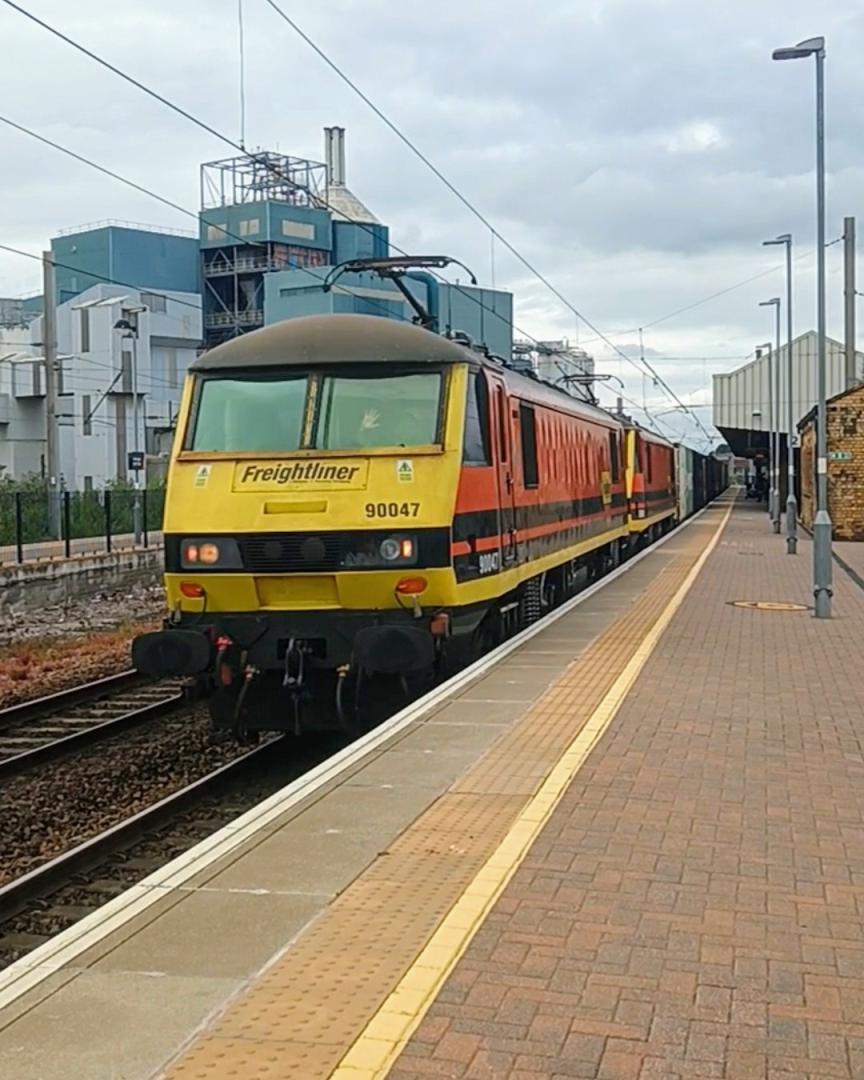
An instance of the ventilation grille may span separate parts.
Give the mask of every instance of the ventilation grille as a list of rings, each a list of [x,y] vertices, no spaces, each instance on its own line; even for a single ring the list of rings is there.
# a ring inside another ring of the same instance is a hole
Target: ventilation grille
[[[336,536],[318,536],[307,533],[296,533],[247,538],[241,541],[240,545],[244,568],[252,572],[267,573],[322,572],[339,569],[342,553],[341,537]]]

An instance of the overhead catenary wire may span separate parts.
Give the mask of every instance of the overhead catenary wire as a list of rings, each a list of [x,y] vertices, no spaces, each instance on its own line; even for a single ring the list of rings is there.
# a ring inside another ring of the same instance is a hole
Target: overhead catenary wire
[[[267,4],[300,36],[331,69],[338,76],[433,173],[452,193],[530,273],[536,277],[575,317],[586,325],[610,348],[638,370],[636,363],[594,325],[527,257],[523,255],[459,189],[446,176],[431,160],[373,101],[274,0],[266,0]],[[684,406],[680,399],[646,359],[642,361],[656,382],[680,405]],[[694,419],[707,439],[712,438],[697,415],[693,414]]]
[[[221,222],[215,222],[200,214],[109,168],[63,145],[0,113],[0,121],[12,128],[132,189],[149,197],[201,223],[215,227],[226,237],[237,241],[245,246],[267,248],[263,243],[235,234]],[[146,287],[135,285],[109,278],[100,278],[105,282],[115,284],[175,300],[179,303],[188,303]],[[323,283],[327,279],[308,267],[289,265],[291,269],[303,271],[311,277]],[[370,305],[392,316],[382,303],[368,297]],[[101,277],[88,271],[84,276]],[[399,315],[403,321],[410,321],[405,315]],[[72,268],[54,262],[64,268]]]
[[[85,165],[201,223],[218,228],[221,234],[246,246],[266,248],[265,244],[234,233],[221,222],[215,222],[200,214],[107,167],[52,140],[28,127],[0,114],[0,121],[16,130]],[[459,291],[494,316],[523,335],[535,341],[533,337],[493,308],[487,308],[483,301],[472,293],[467,293],[457,285]],[[99,277],[103,281],[150,292],[158,296],[164,295],[153,290],[90,273],[90,277]],[[323,284],[326,280],[325,276],[317,273],[307,266],[288,264],[291,269],[303,271],[307,275]],[[393,318],[392,312],[380,301],[366,297],[367,303],[388,317]],[[411,322],[410,316],[400,313],[395,316],[402,321]],[[350,286],[336,286],[336,291],[350,292]],[[391,249],[407,254],[391,243]],[[442,281],[447,281],[439,274],[434,275]],[[365,227],[362,222],[352,222]]]
[[[225,236],[251,246],[263,246],[259,242],[251,241],[232,232],[221,223],[210,222],[202,215],[162,195],[145,185],[132,180],[92,159],[40,134],[29,127],[0,114],[0,120],[12,128],[85,165],[185,215],[201,221],[205,224],[215,224]],[[131,283],[97,274],[90,274],[103,281],[139,291],[154,291]],[[510,326],[522,336],[539,348],[540,342],[534,336],[511,320],[507,320]],[[297,267],[313,278],[322,282],[326,279],[307,267]],[[18,254],[36,259],[40,257],[26,252],[0,245]],[[370,298],[369,302],[392,317],[389,310]],[[165,298],[194,307],[198,306],[171,296]],[[55,265],[70,270],[75,268],[55,260]],[[411,321],[404,315],[398,315],[404,321]],[[159,296],[164,294],[152,293]]]
[[[643,331],[703,305],[764,277],[779,273],[785,269],[785,263],[778,263],[777,265],[743,279],[725,288],[712,293],[698,300],[642,324]],[[627,330],[616,331],[613,335],[619,338],[637,333],[640,328],[634,327]],[[796,255],[794,261],[798,262],[812,257],[815,249],[811,249]],[[840,236],[830,241],[825,244],[826,249],[842,241],[844,237]],[[582,338],[582,345],[601,339],[597,337]]]
[[[257,156],[248,153],[244,147],[226,135],[177,104],[87,48],[12,0],[3,0],[7,5],[86,56],[170,109],[214,136],[218,139],[255,161]],[[515,329],[521,334],[539,345],[537,339],[520,328],[511,319],[507,319],[492,307],[488,309],[491,314]],[[131,283],[107,278],[101,275],[91,274],[93,278],[130,288],[139,288]],[[560,293],[559,298],[584,322],[596,333],[601,333],[568,302]],[[456,284],[454,288],[483,308],[487,307],[474,293],[467,293]],[[656,373],[652,373],[656,381],[681,405],[680,401],[668,385]],[[615,351],[636,368],[632,360],[603,335],[599,336]],[[3,249],[35,259],[40,257],[5,245],[0,245]],[[275,175],[283,175],[266,160],[261,162]],[[354,221],[343,214],[346,220],[371,232],[368,226],[361,222]],[[706,436],[710,440],[710,436],[695,414],[692,414]],[[541,275],[526,262],[527,268],[547,284]],[[496,236],[509,249],[509,243],[496,230]],[[408,254],[390,242],[391,249],[403,255]],[[333,209],[326,201],[320,200],[323,206]],[[441,275],[435,274],[439,279],[450,285]],[[319,277],[304,267],[303,269],[314,277]],[[185,302],[188,306],[197,308],[199,306]],[[175,297],[166,297],[177,301]],[[58,263],[56,265],[63,266],[66,264]],[[71,269],[78,269],[73,267],[65,267]]]
[[[268,161],[250,153],[239,143],[118,67],[12,0],[2,0],[9,6],[48,32],[171,110],[253,160],[259,160],[268,170],[285,179],[284,175]],[[496,235],[501,243],[515,254],[531,272],[546,284],[572,312],[604,340],[616,352],[636,368],[635,363],[603,335],[529,263],[496,231]],[[493,308],[489,310],[491,314],[523,333],[514,323]],[[455,285],[456,289],[482,307],[486,307],[479,298]],[[652,373],[657,382],[676,400],[674,393],[656,373]],[[349,218],[343,214],[346,220],[372,233],[368,225]],[[694,413],[694,418],[702,429],[706,437],[710,439],[710,435]],[[390,248],[402,255],[408,254],[390,242]],[[323,206],[333,209],[326,201],[320,200]],[[450,285],[441,275],[435,274],[439,279]]]
[[[12,0],[1,0],[6,4],[48,32],[120,78],[246,157],[258,163],[269,172],[283,180],[291,180],[265,156],[252,154],[240,143],[142,82],[55,27]],[[370,235],[375,235],[368,224],[349,217],[339,209],[339,214],[344,220],[361,228]],[[467,293],[456,284],[457,289],[465,296],[484,307],[481,300],[472,293]],[[336,212],[334,207],[318,195],[317,200],[323,208]],[[508,325],[514,325],[492,307],[489,312]],[[391,242],[387,245],[394,251],[404,256],[408,253]],[[433,270],[433,275],[446,284],[451,284]]]
[[[0,122],[97,171],[201,223],[218,228],[221,234],[246,246],[266,248],[265,244],[234,233],[221,222],[215,222],[200,214],[109,168],[61,144],[0,113]],[[88,272],[88,276],[96,277],[105,282],[152,293],[157,296],[163,295],[180,303],[188,303],[147,288]],[[293,266],[289,263],[291,269],[302,271],[310,277],[323,283],[327,278],[306,266]],[[367,296],[367,303],[392,319],[393,313],[381,302]],[[493,309],[489,309],[501,319],[507,322],[525,336],[532,337]],[[410,316],[399,313],[396,317],[402,321],[411,322]],[[350,291],[350,286],[336,286],[337,291]],[[64,264],[54,262],[60,267],[72,269]],[[16,252],[20,254],[29,254],[33,253]]]

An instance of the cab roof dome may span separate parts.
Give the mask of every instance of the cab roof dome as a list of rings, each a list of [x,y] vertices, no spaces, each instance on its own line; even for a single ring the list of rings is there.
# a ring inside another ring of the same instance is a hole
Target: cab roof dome
[[[295,366],[303,367],[334,364],[378,363],[392,361],[437,364],[467,362],[473,355],[454,341],[405,321],[376,316],[349,314],[327,314],[292,318],[234,338],[202,354],[189,368],[194,371],[209,371],[250,367]]]

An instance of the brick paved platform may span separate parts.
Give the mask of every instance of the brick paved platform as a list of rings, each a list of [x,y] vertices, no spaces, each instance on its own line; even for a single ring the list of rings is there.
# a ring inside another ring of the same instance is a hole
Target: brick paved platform
[[[812,548],[806,536],[792,558],[762,509],[742,500],[713,507],[519,641],[392,733],[383,733],[302,791],[289,788],[229,830],[106,908],[106,914],[0,980],[0,1062],[13,1061],[16,1080],[103,1080],[108,1076],[178,1080],[424,1080],[562,1080],[566,1077],[864,1078],[864,679],[864,588],[836,565],[834,619],[816,622],[809,609]]]
[[[811,545],[805,537],[796,557],[786,556],[763,511],[741,500],[717,546],[604,736],[575,779],[389,1074],[392,1080],[419,1080],[430,1076],[540,1080],[555,1077],[771,1077],[864,1077],[864,678],[864,593],[836,566],[833,620],[817,622],[809,612],[751,610],[729,606],[735,600],[810,602]]]

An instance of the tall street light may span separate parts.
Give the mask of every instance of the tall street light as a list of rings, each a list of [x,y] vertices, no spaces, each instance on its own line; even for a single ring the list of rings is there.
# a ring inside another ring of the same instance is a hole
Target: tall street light
[[[770,436],[771,445],[772,482],[771,499],[771,515],[774,532],[779,534],[781,529],[780,514],[780,428],[780,299],[776,297],[764,302],[760,302],[759,306],[775,307],[775,346],[769,353]]]
[[[140,546],[142,539],[142,506],[140,484],[140,470],[146,459],[146,431],[143,451],[139,440],[140,430],[139,414],[140,408],[138,384],[139,315],[148,310],[146,306],[122,308],[122,317],[114,325],[114,329],[122,331],[125,338],[131,339],[131,390],[133,402],[133,452],[128,457],[127,468],[131,467],[134,472],[133,515],[133,532],[135,545]],[[122,465],[118,461],[118,471]],[[145,486],[146,484],[146,466],[145,468]]]
[[[773,356],[772,358],[773,347],[770,342],[756,347],[755,354],[757,360],[761,360],[763,353],[767,351],[768,379],[768,507],[769,518],[774,521],[774,511],[775,495],[773,479],[776,465],[773,434],[774,422]],[[760,375],[760,388],[759,393],[761,402],[761,372]]]
[[[814,57],[816,73],[816,179],[817,201],[817,313],[818,363],[818,412],[817,416],[816,511],[813,527],[814,549],[814,583],[815,615],[819,618],[829,618],[831,614],[832,580],[832,525],[828,508],[827,468],[826,339],[825,266],[825,171],[824,148],[824,75],[825,37],[815,37],[801,42],[793,47],[777,49],[771,54],[774,60],[783,60]]]
[[[795,433],[795,414],[793,396],[793,355],[792,351],[793,329],[792,306],[792,235],[787,233],[763,242],[763,246],[784,245],[786,257],[786,308],[787,330],[787,361],[786,365],[787,379],[787,472],[786,533],[787,554],[797,554],[797,500],[795,492],[795,462],[794,455]]]

